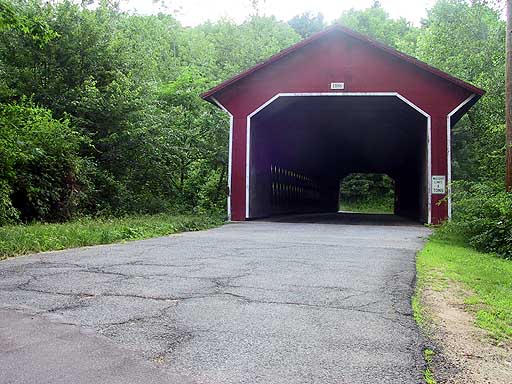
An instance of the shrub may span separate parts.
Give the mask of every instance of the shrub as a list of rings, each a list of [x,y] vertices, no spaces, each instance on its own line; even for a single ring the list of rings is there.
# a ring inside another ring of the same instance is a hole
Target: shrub
[[[512,259],[512,193],[504,192],[502,186],[488,183],[460,182],[453,183],[453,219],[441,227],[438,236],[444,237],[451,236],[457,237],[460,241],[467,242],[478,250],[485,252],[491,252],[508,259]]]
[[[392,213],[394,209],[394,199],[395,195],[394,182],[390,177],[384,174],[374,174],[352,173],[343,179],[340,186],[340,202],[343,209],[361,212],[388,212]]]
[[[84,198],[85,171],[94,165],[79,156],[80,146],[87,143],[84,136],[72,128],[68,120],[58,120],[53,118],[51,111],[36,106],[30,102],[25,100],[18,104],[9,104],[0,106],[0,225],[20,219],[24,221],[36,220],[57,221],[70,219],[78,209],[80,199]]]

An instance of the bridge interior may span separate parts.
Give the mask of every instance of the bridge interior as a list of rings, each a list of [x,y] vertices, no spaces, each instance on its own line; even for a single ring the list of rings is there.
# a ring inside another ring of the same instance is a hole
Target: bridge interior
[[[385,173],[395,181],[395,214],[426,223],[428,214],[427,197],[428,193],[427,118],[402,100],[395,96],[281,96],[250,118],[250,154],[248,187],[249,199],[249,218],[262,218],[285,214],[337,212],[339,207],[339,190],[340,180],[350,173]]]

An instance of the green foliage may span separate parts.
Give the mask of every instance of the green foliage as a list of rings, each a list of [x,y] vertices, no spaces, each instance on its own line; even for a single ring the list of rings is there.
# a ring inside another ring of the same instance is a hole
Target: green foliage
[[[40,17],[31,17],[27,15],[16,4],[7,0],[0,0],[0,31],[16,30],[24,34],[37,42],[41,47],[57,36],[56,32],[51,29],[48,24],[47,21]],[[27,2],[18,2],[22,5],[27,5]]]
[[[395,20],[391,18],[378,1],[375,1],[373,5],[368,9],[362,10],[351,9],[343,13],[337,22],[343,25],[402,51],[406,53],[414,54],[416,46],[416,41],[420,31],[409,22],[403,18]]]
[[[488,92],[460,123],[452,129],[452,141],[453,175],[455,179],[472,180],[503,180],[504,173],[505,114],[504,110],[505,72],[505,22],[501,19],[499,11],[492,8],[485,1],[439,0],[429,12],[421,33],[418,37],[417,57],[438,68],[483,88]]]
[[[307,38],[314,34],[323,30],[326,26],[323,15],[320,13],[314,15],[309,12],[307,12],[300,15],[298,15],[289,20],[288,23],[302,38]]]
[[[512,263],[497,257],[492,254],[481,253],[470,248],[458,245],[450,238],[439,238],[435,236],[427,244],[425,248],[418,254],[417,261],[418,275],[420,279],[420,284],[427,284],[431,286],[449,281],[454,281],[463,283],[466,289],[473,293],[465,299],[465,306],[475,314],[475,324],[488,331],[490,336],[498,342],[508,341],[512,339]]]
[[[150,196],[157,197],[162,201],[170,201],[174,198],[174,208],[181,207],[188,210],[201,208],[204,204],[204,188],[212,188],[211,181],[213,177],[217,182],[211,195],[216,200],[211,202],[212,206],[219,204],[224,208],[227,165],[228,120],[226,116],[217,108],[204,102],[198,96],[208,80],[195,71],[190,69],[183,71],[175,81],[163,84],[160,88],[151,113],[140,116],[140,127],[136,130],[132,131],[130,137],[120,137],[120,145],[130,145],[122,148],[121,152],[131,154],[130,158],[138,162],[130,165],[124,176],[130,190],[147,200]],[[135,204],[145,212],[143,202]]]
[[[86,144],[87,140],[70,126],[68,120],[55,120],[49,110],[37,107],[27,101],[17,104],[7,104],[0,108],[0,194],[0,225],[18,218],[27,219],[35,217],[49,221],[70,219],[76,211],[80,201],[84,181],[82,177],[86,161],[78,155],[80,146]]]
[[[180,232],[202,230],[221,225],[223,221],[220,216],[210,215],[178,215],[161,214],[150,216],[130,216],[119,218],[84,218],[62,224],[40,224],[5,226],[0,228],[0,259],[24,254],[93,245],[127,241],[167,235]]]
[[[83,160],[80,200],[74,199],[76,208],[82,213],[96,215],[188,211],[224,210],[226,202],[228,119],[220,110],[202,101],[198,95],[216,83],[264,59],[300,39],[289,25],[270,17],[253,16],[240,26],[225,20],[192,28],[183,28],[172,15],[144,16],[124,14],[113,2],[99,1],[94,8],[74,1],[47,2],[40,0],[14,0],[8,3],[29,23],[43,21],[54,34],[43,46],[22,28],[12,27],[0,29],[0,102],[15,106],[23,96],[30,97],[34,104],[50,110],[54,117],[89,140],[79,145],[79,155]],[[15,177],[23,177],[42,194],[54,195],[58,189],[52,186],[63,182],[57,178],[37,178],[21,167]],[[24,200],[4,182],[0,187],[2,194],[2,217],[11,220],[17,211],[13,209]],[[20,219],[31,220],[65,219],[63,215],[47,211],[48,204],[43,204],[44,209],[26,210]]]
[[[461,243],[467,242],[478,250],[493,253],[508,259],[512,259],[512,194],[502,191],[502,183],[495,185],[487,183],[458,182],[453,184],[453,208],[454,212],[452,220],[441,227],[437,235],[442,238],[456,238]]]
[[[354,212],[367,213],[394,213],[394,181],[386,175],[382,174],[370,174],[354,173],[345,177],[342,181],[340,187],[340,209]]]
[[[239,26],[232,21],[224,20],[214,23],[209,22],[187,31],[182,35],[185,39],[182,56],[188,66],[192,65],[204,76],[216,82],[224,80],[268,58],[283,49],[299,41],[300,37],[288,24],[278,21],[273,17],[253,16]]]

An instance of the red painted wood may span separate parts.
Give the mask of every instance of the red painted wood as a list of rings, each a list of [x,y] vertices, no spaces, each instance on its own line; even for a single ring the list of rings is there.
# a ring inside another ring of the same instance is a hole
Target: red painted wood
[[[231,209],[231,220],[236,221],[241,221],[245,220],[245,200],[246,196],[245,183],[246,167],[245,163],[246,151],[246,118],[235,117],[233,122],[232,163],[231,185],[230,189]]]
[[[330,89],[330,82],[345,82],[345,90],[340,92],[397,92],[432,116],[432,175],[447,175],[447,155],[446,118],[449,113],[473,93],[468,88],[426,70],[398,56],[352,36],[338,29],[332,29],[318,38],[258,69],[236,79],[225,86],[208,93],[206,97],[214,96],[234,115],[231,196],[232,220],[245,220],[246,124],[247,116],[278,93],[334,92]],[[444,196],[432,196],[432,221],[436,223],[445,219],[448,213],[447,203],[437,204]]]
[[[432,176],[439,175],[443,175],[447,176],[447,136],[446,124],[447,126],[447,115],[432,116],[431,125],[432,123]],[[448,217],[448,203],[446,199],[446,195],[432,195],[432,224],[438,224]]]

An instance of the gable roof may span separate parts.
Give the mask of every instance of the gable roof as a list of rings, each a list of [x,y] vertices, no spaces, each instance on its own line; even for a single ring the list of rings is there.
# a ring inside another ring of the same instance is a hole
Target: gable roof
[[[340,25],[334,25],[277,53],[268,59],[252,67],[229,79],[201,94],[202,98],[208,100],[217,93],[257,71],[304,47],[321,38],[331,33],[340,32],[390,54],[423,70],[465,89],[474,94],[481,96],[485,94],[485,91],[471,84],[446,73],[415,58],[359,33]]]

